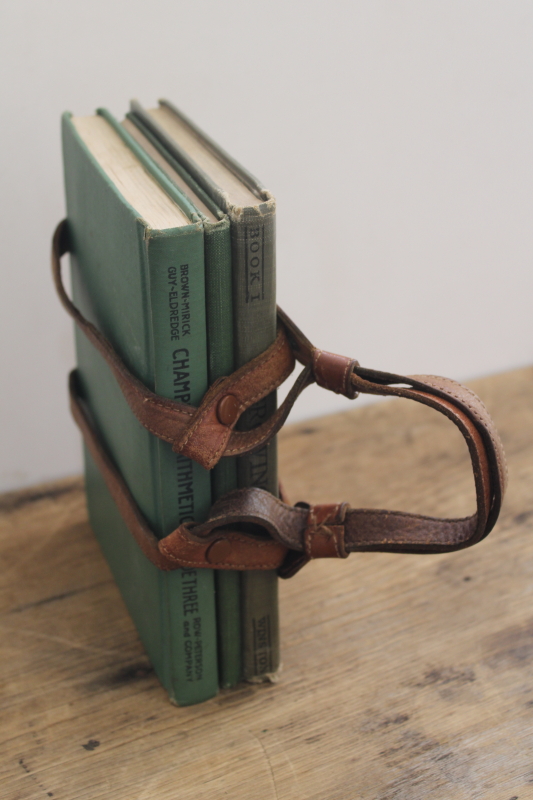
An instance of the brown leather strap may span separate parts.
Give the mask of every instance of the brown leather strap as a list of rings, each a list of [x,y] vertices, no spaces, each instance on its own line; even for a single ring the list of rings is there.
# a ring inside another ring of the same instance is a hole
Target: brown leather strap
[[[324,527],[329,528],[330,541],[338,546],[341,541],[347,553],[362,550],[423,553],[445,552],[465,548],[479,541],[490,532],[498,516],[507,480],[507,470],[503,448],[489,415],[479,398],[468,389],[453,381],[432,376],[407,377],[356,367],[351,376],[352,388],[372,394],[406,397],[427,405],[446,415],[459,429],[467,442],[472,464],[476,489],[477,511],[470,517],[458,519],[441,519],[408,513],[366,509],[345,509],[343,522],[336,516],[332,524],[320,525],[321,510],[315,514],[304,504],[289,506],[260,489],[239,490],[225,496],[213,506],[209,520],[194,529],[195,535],[213,534],[219,525],[238,524],[243,520],[254,524],[291,550],[304,554],[299,559],[289,552],[283,573],[291,574],[323,547]],[[302,361],[313,356],[304,337],[290,321],[285,319],[298,356]],[[317,537],[318,549],[309,544],[309,537]],[[313,515],[320,521],[313,528],[309,521]],[[342,524],[343,536],[338,530]]]
[[[192,527],[195,536],[200,537],[226,533],[242,523],[253,524],[277,541],[287,546],[289,551],[279,573],[284,577],[289,577],[311,558],[354,552],[375,550],[394,552],[427,553],[447,552],[471,546],[486,536],[496,523],[507,482],[507,467],[501,442],[485,407],[479,398],[470,390],[451,380],[432,376],[414,376],[408,377],[365,369],[355,364],[350,377],[352,388],[370,394],[406,397],[429,406],[447,416],[460,430],[467,443],[472,463],[476,491],[477,511],[471,517],[456,519],[441,519],[421,515],[370,509],[350,509],[346,506],[311,507],[304,503],[291,506],[259,489],[245,489],[230,493],[214,504],[207,522]],[[303,363],[315,358],[314,349],[291,321],[280,312],[297,356]],[[344,376],[337,383],[339,390],[343,387]]]
[[[323,504],[308,507],[306,526],[303,533],[303,541],[304,553],[309,560],[317,558],[346,558],[348,554],[345,548],[345,537],[344,526],[346,513],[349,507],[347,503],[338,504]]]
[[[148,558],[164,569],[187,566],[233,569],[278,569],[281,577],[289,577],[314,557],[345,557],[349,552],[375,550],[394,552],[430,553],[453,551],[470,546],[488,534],[497,517],[505,484],[505,463],[499,440],[490,428],[489,419],[479,400],[467,390],[453,383],[446,389],[456,395],[453,402],[439,396],[433,405],[457,423],[468,443],[474,471],[478,509],[471,517],[456,519],[443,519],[386,510],[352,509],[346,504],[313,507],[303,503],[293,506],[258,488],[236,490],[215,503],[206,522],[199,524],[185,524],[158,543],[153,536],[123,481],[102,447],[78,396],[73,373],[71,377],[71,399],[73,414],[119,508],[130,529]],[[243,524],[255,526],[258,536],[245,535],[239,530]],[[463,412],[460,406],[464,402],[469,406],[470,416]],[[425,392],[420,402],[429,400]]]
[[[163,570],[172,570],[181,567],[215,568],[219,569],[256,570],[278,569],[284,561],[287,553],[287,547],[271,538],[266,539],[243,534],[237,531],[212,532],[199,538],[190,530],[188,522],[163,539],[157,539],[133,497],[120,473],[104,447],[78,391],[76,372],[72,371],[69,379],[70,401],[72,414],[82,433],[85,442],[129,530],[144,554],[154,565]]]
[[[405,397],[423,403],[446,415],[461,430],[469,448],[476,488],[477,512],[465,519],[442,519],[382,510],[349,510],[346,504],[325,507],[291,506],[258,489],[236,490],[213,505],[208,522],[196,525],[186,524],[160,542],[152,534],[123,481],[103,449],[77,394],[75,375],[70,377],[72,411],[127,523],[148,558],[165,570],[177,566],[200,566],[233,569],[270,569],[284,562],[279,573],[289,577],[310,558],[340,556],[356,550],[377,550],[399,552],[443,552],[471,546],[490,532],[498,516],[507,480],[505,457],[496,430],[483,404],[470,390],[453,381],[435,376],[403,376],[361,368],[356,361],[316,349],[280,308],[278,337],[274,345],[240,370],[211,386],[198,409],[162,398],[151,392],[129,372],[108,341],[73,305],[62,287],[59,257],[68,250],[65,223],[61,224],[55,232],[52,261],[57,290],[66,309],[109,363],[132,410],[144,426],[163,439],[173,442],[173,448],[211,468],[222,455],[238,455],[261,447],[279,430],[300,392],[312,382],[351,398],[360,393]],[[262,425],[246,434],[232,430],[241,412],[278,386],[293,368],[293,355],[305,366],[282,407]],[[256,525],[260,536],[255,538],[238,530],[243,523]]]
[[[422,553],[450,552],[473,545],[489,533],[498,513],[501,496],[497,485],[492,484],[488,459],[483,457],[481,438],[474,435],[475,446],[470,449],[472,461],[481,465],[479,469],[474,468],[479,510],[469,518],[441,519],[421,515],[375,509],[351,509],[347,504],[313,507],[303,503],[291,506],[258,488],[236,490],[215,502],[207,522],[191,527],[195,537],[226,535],[244,521],[288,547],[288,553],[278,573],[283,577],[290,577],[313,557],[345,557],[349,552],[372,551]],[[487,495],[493,497],[493,505],[478,500],[484,495],[488,480],[489,485]]]
[[[153,393],[130,372],[111,344],[93,324],[86,319],[70,300],[62,284],[60,259],[69,249],[66,221],[62,221],[55,231],[52,248],[52,269],[57,292],[64,307],[87,337],[108,363],[132,411],[143,426],[163,440],[172,444],[174,450],[196,461],[207,469],[213,468],[222,456],[236,456],[258,449],[280,429],[299,393],[309,380],[308,371],[301,375],[285,402],[270,419],[257,428],[246,432],[233,430],[242,412],[276,389],[293,371],[295,360],[283,326],[279,325],[276,340],[271,347],[230,376],[221,378],[207,392],[199,408],[176,402]]]

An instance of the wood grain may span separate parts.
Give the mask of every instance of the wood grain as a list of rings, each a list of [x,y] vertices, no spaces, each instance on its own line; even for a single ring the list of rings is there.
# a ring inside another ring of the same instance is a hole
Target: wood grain
[[[261,799],[270,800],[525,800],[533,795],[533,370],[529,368],[473,383],[487,404],[502,434],[510,465],[510,489],[498,527],[485,542],[465,552],[435,556],[360,554],[342,562],[315,562],[281,587],[283,673],[277,686],[241,686],[197,707],[172,707],[152,671],[87,523],[81,480],[72,480],[0,497],[1,752],[0,797],[10,800],[164,800]],[[331,501],[449,515],[473,511],[473,489],[464,446],[451,425],[429,410],[401,401],[388,401],[286,428],[280,442],[284,486],[293,500]]]

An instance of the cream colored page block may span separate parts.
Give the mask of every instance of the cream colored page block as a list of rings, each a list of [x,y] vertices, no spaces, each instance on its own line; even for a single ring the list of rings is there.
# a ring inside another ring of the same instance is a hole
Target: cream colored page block
[[[238,207],[253,206],[258,205],[258,199],[252,191],[196,137],[186,124],[165,107],[160,107],[147,111],[154,119],[198,165],[211,179],[214,183],[227,193],[231,205]]]
[[[102,116],[91,116],[89,117],[73,117],[72,121],[78,133],[94,157],[125,199],[149,225],[152,229],[161,230],[184,226],[190,222],[185,214],[158,184],[154,178],[146,171],[133,153]]]
[[[126,118],[121,124],[128,132],[166,174],[181,190],[191,201],[200,212],[208,219],[213,222],[217,221],[216,217],[208,207],[188,185],[178,172],[172,167],[136,126],[136,125]]]

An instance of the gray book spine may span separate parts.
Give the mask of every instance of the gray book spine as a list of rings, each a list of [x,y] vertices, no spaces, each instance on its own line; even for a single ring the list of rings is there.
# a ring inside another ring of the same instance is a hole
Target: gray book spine
[[[240,367],[269,347],[276,337],[275,266],[275,201],[270,200],[254,208],[246,208],[239,214],[230,212],[232,241],[233,287],[235,330],[235,366]],[[273,571],[246,571],[241,574],[242,600],[243,676],[246,680],[265,680],[278,670],[280,660],[277,574]],[[278,496],[277,454],[276,443],[274,439],[260,451],[238,458],[238,483],[240,488],[257,486]],[[249,430],[260,424],[276,409],[276,392],[251,407],[241,418],[239,425],[241,430]]]

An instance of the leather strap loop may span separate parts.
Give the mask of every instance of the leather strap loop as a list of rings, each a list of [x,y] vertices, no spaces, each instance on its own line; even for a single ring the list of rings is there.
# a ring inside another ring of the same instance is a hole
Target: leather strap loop
[[[302,535],[304,552],[308,560],[319,558],[346,558],[348,554],[345,548],[345,530],[344,525],[346,513],[349,508],[347,503],[336,504],[308,506],[306,525]]]
[[[190,523],[186,523],[161,540],[157,539],[133,497],[120,473],[102,443],[78,391],[76,372],[72,371],[69,379],[70,401],[72,414],[82,433],[85,442],[130,532],[146,557],[158,568],[166,571],[184,567],[246,570],[251,569],[278,569],[286,559],[287,547],[278,541],[245,535],[237,531],[225,530],[210,530],[202,537],[197,536]]]
[[[61,257],[69,251],[67,223],[65,219],[55,230],[52,247],[52,270],[56,289],[63,306],[110,367],[132,411],[143,426],[163,440],[172,444],[174,450],[191,458],[207,469],[214,467],[221,457],[239,455],[259,449],[276,434],[283,424],[297,396],[310,381],[308,370],[303,371],[285,402],[268,421],[250,431],[235,431],[234,427],[241,413],[277,388],[293,371],[295,361],[283,325],[278,326],[277,338],[271,347],[228,377],[222,378],[205,394],[200,409],[156,395],[131,373],[110,343],[94,325],[85,318],[68,297],[61,278]],[[217,412],[220,402],[229,395],[235,398],[239,412],[229,423],[222,421]]]
[[[216,502],[206,523],[183,525],[160,542],[155,537],[102,444],[78,393],[75,372],[70,375],[71,410],[128,526],[146,556],[161,569],[189,566],[228,569],[278,569],[281,576],[289,577],[311,558],[341,557],[358,550],[423,553],[448,552],[473,545],[489,533],[498,517],[507,480],[507,470],[503,448],[486,408],[473,392],[453,381],[435,376],[403,376],[362,368],[357,361],[316,349],[283,311],[278,309],[278,337],[269,349],[230,376],[221,379],[209,389],[198,409],[157,396],[131,374],[111,345],[92,323],[86,320],[68,298],[61,280],[60,257],[68,251],[66,222],[57,227],[53,240],[52,265],[57,291],[65,308],[109,364],[134,414],[145,427],[206,468],[214,466],[222,456],[238,455],[258,449],[278,432],[301,391],[313,382],[352,398],[361,393],[409,398],[442,412],[459,428],[469,447],[476,489],[477,512],[464,519],[443,519],[383,510],[351,509],[345,504],[312,507],[302,503],[294,507],[259,489],[242,489],[227,495]],[[295,357],[304,367],[282,406],[258,428],[245,432],[233,430],[240,413],[280,385],[293,369]],[[242,533],[242,524],[255,525],[259,536]]]
[[[321,387],[339,394],[343,394],[350,399],[357,397],[358,393],[352,385],[351,376],[355,367],[359,366],[358,361],[315,348],[314,347],[312,355],[312,363],[313,373],[317,384]]]

